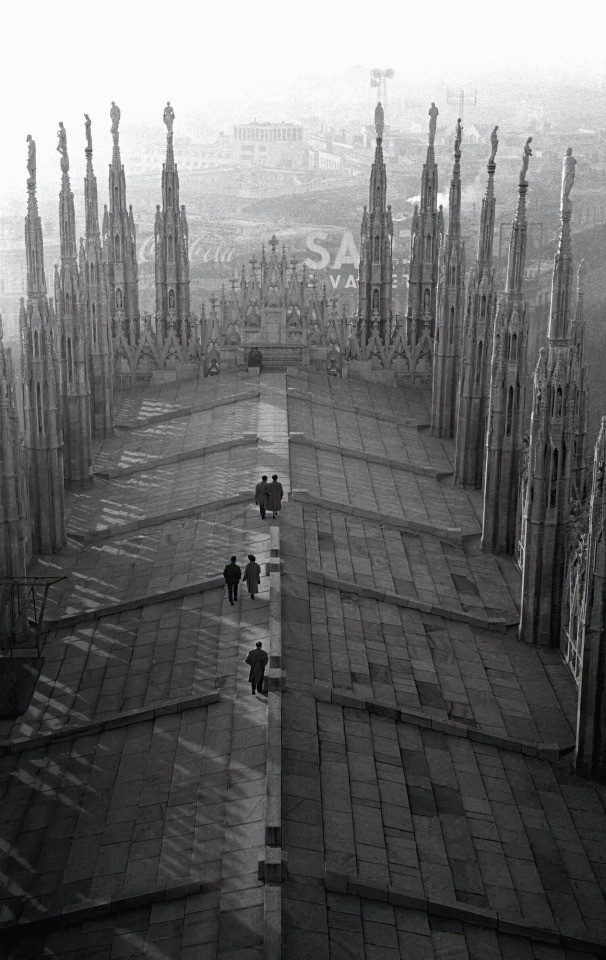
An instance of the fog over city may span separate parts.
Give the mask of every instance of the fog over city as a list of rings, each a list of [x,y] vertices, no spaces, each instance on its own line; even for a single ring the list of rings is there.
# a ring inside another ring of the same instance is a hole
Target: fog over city
[[[535,158],[530,172],[530,276],[547,282],[555,237],[561,157],[571,143],[578,159],[574,228],[583,221],[601,233],[590,240],[588,309],[601,297],[591,267],[604,236],[606,73],[601,30],[595,30],[596,4],[516,3],[488,6],[478,2],[383,6],[310,2],[298,7],[231,4],[193,7],[180,1],[169,6],[118,3],[113,0],[97,11],[70,1],[56,8],[40,3],[10,7],[6,36],[12,38],[0,64],[4,96],[4,146],[0,179],[0,307],[9,337],[16,338],[18,302],[25,289],[24,221],[27,133],[37,141],[38,206],[43,220],[48,272],[58,259],[58,195],[60,182],[57,130],[61,120],[66,130],[78,234],[83,233],[84,114],[90,114],[101,213],[107,200],[107,167],[111,159],[110,104],[114,99],[121,109],[120,146],[137,231],[141,309],[153,314],[154,216],[167,140],[161,114],[168,99],[175,110],[175,157],[181,179],[181,202],[187,206],[193,308],[221,290],[275,232],[289,256],[316,272],[329,293],[354,304],[363,207],[374,146],[372,120],[377,97],[386,95],[388,201],[394,216],[394,283],[396,312],[405,311],[411,218],[418,194],[427,133],[427,110],[434,100],[439,110],[435,155],[440,173],[440,201],[446,207],[456,117],[463,116],[462,230],[470,249],[475,248],[490,129],[498,123],[500,140],[497,179],[497,263],[502,272],[523,140],[532,135]],[[246,124],[292,125],[300,142],[287,150],[246,145]],[[391,71],[384,87],[371,86],[371,71]]]

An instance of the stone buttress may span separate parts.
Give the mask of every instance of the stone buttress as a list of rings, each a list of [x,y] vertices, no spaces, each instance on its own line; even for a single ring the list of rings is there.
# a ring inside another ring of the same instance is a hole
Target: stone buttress
[[[576,751],[576,772],[582,776],[606,783],[606,503],[604,485],[604,477],[606,466],[606,416],[602,421],[594,453],[593,472],[591,488],[587,542],[587,571],[585,581],[585,635],[582,659],[581,685],[578,703]]]
[[[528,186],[526,175],[531,152],[528,142],[524,149],[523,162],[518,185],[518,203],[511,233],[505,291],[499,298],[496,309],[491,366],[487,431],[482,536],[482,547],[489,552],[515,554],[520,477],[520,470],[524,432],[524,407],[526,378],[527,306],[522,293],[524,277],[527,238],[526,197]]]
[[[494,192],[495,158],[498,145],[495,128],[492,138],[492,151],[487,167],[488,175],[481,211],[477,258],[471,269],[468,283],[466,312],[463,329],[462,364],[458,385],[458,391],[454,483],[481,490],[484,474],[486,428],[489,398],[490,372],[496,299],[493,249],[496,202]]]
[[[455,435],[456,422],[457,384],[462,344],[462,332],[465,303],[465,259],[464,244],[461,238],[461,191],[460,162],[461,152],[460,127],[458,127],[454,147],[454,162],[449,194],[448,228],[441,244],[437,310],[435,327],[432,390],[431,431],[434,436],[449,438]]]
[[[63,439],[63,419],[61,414],[60,363],[58,352],[59,331],[52,305],[48,300],[44,268],[42,230],[36,195],[36,161],[34,141],[28,136],[29,149],[28,166],[28,210],[25,222],[25,237],[27,268],[27,301],[21,300],[20,321],[25,439],[28,455],[29,494],[33,553],[45,554],[57,552],[66,544],[64,500]]]
[[[66,483],[70,486],[90,485],[92,481],[92,448],[90,394],[87,359],[89,350],[84,304],[81,293],[77,254],[74,201],[70,183],[66,131],[60,123],[58,151],[61,155],[61,186],[59,204],[60,248],[60,264],[55,269],[55,303],[61,339],[61,382],[64,446],[64,473]]]
[[[103,257],[98,215],[97,181],[93,168],[93,150],[89,116],[86,117],[86,174],[84,184],[85,208],[85,236],[80,243],[80,279],[82,294],[82,302],[87,330],[88,356],[88,370],[91,395],[91,424],[93,436],[97,438],[112,437],[114,430],[113,403],[113,350],[107,269],[107,265]]]
[[[26,467],[26,452],[22,441],[15,394],[15,380],[10,348],[4,346],[2,320],[0,316],[0,578],[15,579],[25,577],[31,553],[31,544]],[[15,597],[8,587],[0,584],[0,633],[9,629],[16,619],[17,609],[10,610],[11,600],[15,603]]]
[[[529,643],[550,646],[559,645],[562,611],[562,598],[567,555],[574,436],[578,425],[578,364],[572,333],[571,307],[573,276],[570,221],[573,207],[568,195],[574,178],[574,159],[569,151],[565,157],[561,207],[561,222],[554,263],[547,345],[541,348],[534,376],[533,395],[528,456],[528,473],[523,505],[522,537],[523,543],[522,594],[520,638]]]

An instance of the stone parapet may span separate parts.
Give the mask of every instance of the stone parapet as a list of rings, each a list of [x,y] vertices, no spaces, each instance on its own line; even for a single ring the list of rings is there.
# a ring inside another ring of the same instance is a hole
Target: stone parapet
[[[289,436],[289,443],[298,444],[311,447],[315,449],[337,454],[354,459],[358,459],[370,463],[386,466],[393,470],[399,470],[421,476],[429,477],[439,480],[447,478],[452,476],[452,471],[440,471],[433,467],[413,462],[402,461],[370,453],[336,444],[320,441],[310,438],[299,432],[291,432]]]
[[[364,879],[343,871],[338,864],[327,861],[325,865],[325,886],[329,891],[387,903],[410,910],[422,911],[430,915],[447,918],[495,930],[501,933],[559,946],[565,950],[577,950],[601,957],[606,956],[606,942],[600,940],[571,936],[555,925],[538,925],[524,918],[521,914],[508,911],[504,913],[471,905],[454,900],[441,900],[410,893],[406,888]]]
[[[376,522],[389,527],[415,533],[426,533],[446,542],[461,543],[465,540],[460,527],[446,527],[405,518],[388,515],[376,511],[355,507],[350,504],[317,496],[304,489],[291,489],[290,499],[338,513],[349,515]]]
[[[188,416],[193,414],[244,401],[258,398],[260,392],[258,388],[250,390],[186,406],[176,406],[171,410],[138,418],[133,418],[116,422],[114,427],[118,430],[125,431],[139,429],[159,423]]]
[[[324,573],[320,570],[308,568],[307,573],[308,581],[329,588],[337,589],[345,593],[350,593],[403,607],[419,610],[420,612],[448,619],[466,623],[472,626],[503,633],[511,626],[517,626],[518,619],[509,621],[504,618],[483,617],[471,614],[442,605],[425,602],[409,597],[361,585],[352,581],[340,579]]]
[[[563,756],[571,753],[574,748],[573,744],[561,746],[555,743],[540,742],[533,743],[491,733],[480,728],[456,721],[442,719],[427,711],[403,709],[396,705],[359,697],[351,691],[332,687],[331,685],[316,682],[313,686],[313,694],[316,701],[334,703],[346,707],[393,719],[397,722],[409,723],[475,742],[487,744],[501,749],[551,761],[557,761]]]
[[[162,467],[210,455],[237,447],[253,445],[259,441],[257,435],[252,433],[245,433],[241,437],[209,444],[204,447],[191,448],[170,456],[155,458],[125,467],[120,467],[110,470],[96,470],[94,475],[105,479],[112,479],[129,476],[138,473],[150,472]]]

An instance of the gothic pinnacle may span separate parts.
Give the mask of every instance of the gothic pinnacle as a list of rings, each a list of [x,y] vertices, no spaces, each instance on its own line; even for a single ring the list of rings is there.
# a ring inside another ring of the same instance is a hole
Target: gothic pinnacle
[[[25,237],[27,268],[27,284],[28,298],[46,296],[46,284],[44,272],[44,263],[42,229],[38,209],[36,193],[36,145],[30,133],[26,139],[28,146],[27,168],[28,172],[27,187],[28,194],[27,205],[27,215],[25,219]]]
[[[494,195],[494,177],[496,170],[495,158],[498,149],[497,124],[491,134],[491,153],[487,165],[487,178],[485,194],[482,200],[477,258],[479,262],[489,263],[492,258],[494,231],[495,202]]]
[[[560,228],[554,264],[548,339],[568,338],[570,329],[569,318],[572,280],[572,256],[570,223],[572,210],[572,203],[569,196],[574,183],[576,160],[572,155],[572,148],[568,147],[563,161],[561,195]]]

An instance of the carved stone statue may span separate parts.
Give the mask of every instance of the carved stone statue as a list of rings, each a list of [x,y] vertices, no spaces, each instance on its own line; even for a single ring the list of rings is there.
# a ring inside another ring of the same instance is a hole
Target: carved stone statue
[[[572,155],[572,147],[567,147],[566,154],[563,162],[562,179],[562,197],[561,195],[562,205],[569,202],[569,195],[574,183],[575,175],[576,160]]]
[[[495,161],[497,151],[499,142],[497,137],[498,125],[496,125],[493,130],[490,136],[491,144],[491,154],[489,159],[489,163],[494,163]]]
[[[382,106],[380,102],[378,102],[375,109],[374,120],[377,139],[381,139],[383,135],[384,127],[384,111]]]
[[[169,101],[168,101],[163,113],[163,120],[167,128],[168,134],[172,136],[173,132],[173,123],[175,118],[175,114],[173,109]]]
[[[87,145],[86,149],[92,151],[91,121],[89,115],[85,113],[85,133]]]
[[[434,102],[432,102],[429,111],[430,122],[429,123],[429,140],[432,145],[435,139],[437,123],[437,119],[439,112]]]
[[[67,148],[66,131],[62,122],[59,122],[59,130],[57,131],[58,141],[57,150],[63,157],[67,156]]]
[[[457,120],[455,130],[455,136],[459,146],[461,145],[463,136],[462,130],[463,130],[460,116]]]
[[[529,160],[530,156],[532,156],[532,151],[530,144],[533,139],[531,135],[527,140],[524,146],[522,162],[522,167],[520,173],[520,183],[526,182],[526,175],[528,170]]]
[[[121,113],[119,108],[113,100],[110,111],[110,117],[112,121],[111,128],[111,132],[115,139],[116,135],[117,137]]]
[[[28,181],[35,185],[36,177],[36,145],[30,133],[26,136],[26,141],[28,145],[28,160],[27,158]]]

